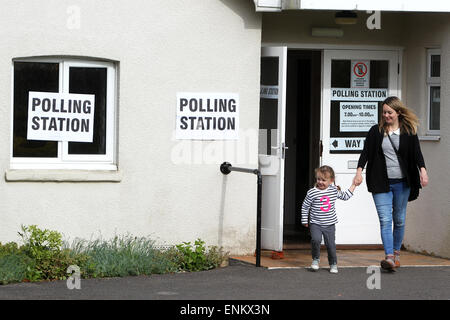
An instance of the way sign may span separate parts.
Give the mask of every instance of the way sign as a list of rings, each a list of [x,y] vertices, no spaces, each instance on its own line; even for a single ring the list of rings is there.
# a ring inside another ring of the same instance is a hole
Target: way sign
[[[365,138],[358,138],[360,137],[355,138],[347,137],[348,138],[334,137],[336,138],[332,137],[330,139],[330,151],[360,151],[363,149],[364,143]]]

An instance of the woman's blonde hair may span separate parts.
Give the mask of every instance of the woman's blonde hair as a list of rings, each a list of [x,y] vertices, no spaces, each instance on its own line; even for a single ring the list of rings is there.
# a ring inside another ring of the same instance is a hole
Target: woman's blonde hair
[[[397,112],[399,120],[399,126],[402,133],[413,134],[417,134],[417,130],[419,123],[418,118],[413,111],[405,106],[398,97],[392,96],[387,98],[383,101],[382,106],[386,104]],[[383,130],[386,131],[386,124],[384,119],[382,116],[379,126],[380,132]]]

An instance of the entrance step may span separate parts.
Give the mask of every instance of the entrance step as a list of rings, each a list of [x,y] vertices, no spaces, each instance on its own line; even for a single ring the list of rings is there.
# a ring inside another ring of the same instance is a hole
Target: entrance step
[[[301,250],[283,250],[284,259],[272,259],[272,251],[268,250],[262,250],[261,257],[261,266],[268,268],[301,268],[310,267],[312,259],[310,249],[305,249]],[[381,261],[384,257],[384,250],[353,250],[337,249],[338,267],[366,267],[374,265],[379,266]],[[420,254],[402,250],[401,253],[401,263],[402,267],[415,266],[450,266],[450,259],[446,259],[437,257]],[[240,262],[255,265],[256,263],[256,258],[253,254],[248,256],[231,256],[230,261]],[[321,266],[328,267],[327,254],[326,249],[321,249]]]

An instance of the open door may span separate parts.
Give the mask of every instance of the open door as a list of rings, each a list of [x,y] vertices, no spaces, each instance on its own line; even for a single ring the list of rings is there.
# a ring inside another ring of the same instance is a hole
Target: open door
[[[285,142],[285,124],[286,90],[287,52],[287,47],[263,47],[261,54],[261,83],[260,106],[259,161],[259,169],[262,175],[261,244],[262,249],[267,249],[277,251],[282,251],[283,247],[283,223],[285,150],[287,149]]]
[[[399,85],[399,52],[395,50],[324,50],[324,72],[322,110],[322,136],[323,146],[322,165],[329,165],[333,167],[336,173],[336,183],[343,188],[349,187],[356,172],[357,163],[362,150],[366,134],[370,127],[378,123],[382,110],[382,101],[388,96],[400,94]],[[381,244],[378,218],[371,194],[367,190],[365,182],[357,188],[353,198],[349,201],[338,201],[335,206],[338,213],[339,225],[336,232],[336,244]],[[363,173],[365,179],[365,169]]]

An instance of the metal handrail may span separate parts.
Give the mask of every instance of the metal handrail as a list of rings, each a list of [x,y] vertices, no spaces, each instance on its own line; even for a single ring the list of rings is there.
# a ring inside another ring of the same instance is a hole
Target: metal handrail
[[[261,172],[257,169],[250,169],[246,168],[234,167],[228,162],[223,162],[220,167],[220,171],[225,175],[228,175],[232,171],[247,173],[251,173],[257,175],[257,219],[256,242],[256,267],[261,267],[261,206],[262,184],[262,177]]]

